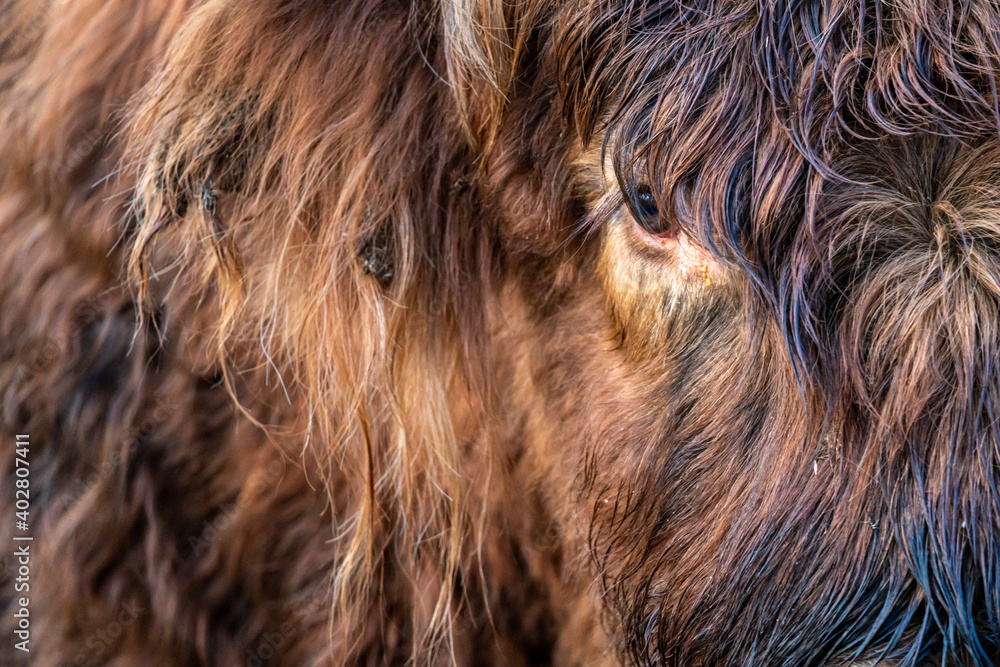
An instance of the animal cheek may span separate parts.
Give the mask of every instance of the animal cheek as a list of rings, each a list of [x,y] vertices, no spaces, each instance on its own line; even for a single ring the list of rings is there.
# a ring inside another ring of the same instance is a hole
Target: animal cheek
[[[713,317],[736,317],[741,296],[740,283],[731,276],[731,272],[698,247],[685,236],[640,238],[630,216],[623,215],[607,223],[604,228],[597,276],[606,298],[606,306],[613,328],[612,339],[623,341],[630,350],[645,359],[662,355],[666,345],[682,345],[684,337],[703,326]]]
[[[643,250],[649,251],[651,261],[659,260],[668,265],[675,274],[675,278],[695,286],[700,286],[706,289],[712,287],[713,274],[717,283],[722,273],[715,259],[696,245],[687,234],[675,229],[665,234],[652,234],[638,224],[633,224],[633,232]]]

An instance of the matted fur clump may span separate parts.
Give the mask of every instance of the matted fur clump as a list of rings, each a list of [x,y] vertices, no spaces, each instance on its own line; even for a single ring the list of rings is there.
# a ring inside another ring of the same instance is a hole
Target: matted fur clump
[[[674,0],[0,0],[0,420],[3,665],[495,665],[848,666],[997,665],[1000,649],[1000,7],[984,1]],[[30,436],[30,653],[18,650],[14,503],[16,434]]]

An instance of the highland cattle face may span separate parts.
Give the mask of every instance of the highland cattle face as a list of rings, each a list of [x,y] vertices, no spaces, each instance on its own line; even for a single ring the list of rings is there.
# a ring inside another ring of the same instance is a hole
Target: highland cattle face
[[[504,664],[816,667],[994,665],[1000,658],[1000,6],[990,2],[791,0],[257,0],[0,0],[0,367],[4,540],[32,533],[30,654],[4,640],[4,664],[142,665]],[[14,525],[17,435],[30,437],[30,528]],[[4,637],[18,629],[15,566],[3,567]]]

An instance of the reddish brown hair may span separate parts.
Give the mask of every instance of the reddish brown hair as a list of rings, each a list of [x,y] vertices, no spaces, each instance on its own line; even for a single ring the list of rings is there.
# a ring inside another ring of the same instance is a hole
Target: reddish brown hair
[[[0,334],[3,432],[32,435],[39,664],[170,661],[180,664],[405,662],[714,665],[993,664],[1000,653],[1000,373],[1000,115],[995,72],[1000,68],[1000,12],[987,2],[680,1],[316,0],[123,0],[113,3],[0,0],[0,231],[3,235]],[[14,480],[13,455],[2,453],[7,479]],[[124,628],[122,610],[141,609]]]

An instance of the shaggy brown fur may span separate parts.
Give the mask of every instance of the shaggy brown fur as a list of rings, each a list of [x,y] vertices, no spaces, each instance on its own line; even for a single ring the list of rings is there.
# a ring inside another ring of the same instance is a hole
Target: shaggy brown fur
[[[14,649],[14,548],[2,548],[2,663],[35,665],[656,664],[680,666],[991,665],[1000,657],[1000,7],[986,2],[827,0],[338,0],[0,0],[0,460],[4,476],[0,537],[14,545],[15,433],[31,436],[31,653]]]

